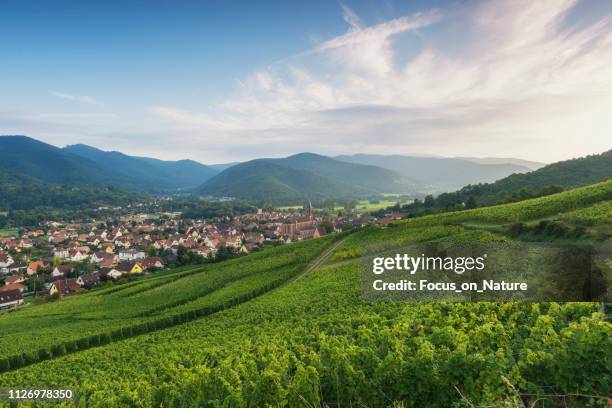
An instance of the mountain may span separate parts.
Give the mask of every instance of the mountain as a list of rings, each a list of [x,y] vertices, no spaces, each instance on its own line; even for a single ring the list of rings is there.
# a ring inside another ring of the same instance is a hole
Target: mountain
[[[404,176],[416,179],[430,190],[438,192],[456,190],[466,185],[494,181],[514,173],[523,173],[531,170],[528,167],[510,163],[482,164],[467,160],[451,158],[421,157],[394,155],[380,155],[356,154],[354,155],[343,155],[335,157],[335,159],[348,162],[382,167],[396,172]]]
[[[28,176],[0,169],[0,212],[11,210],[31,210],[43,207],[48,208],[68,210],[76,210],[97,208],[102,205],[124,205],[145,198],[145,195],[125,192],[111,188],[97,187],[67,187],[41,181]]]
[[[600,154],[590,155],[585,157],[572,159],[551,164],[543,167],[538,170],[523,174],[514,174],[489,185],[485,188],[492,192],[499,193],[504,191],[515,192],[524,189],[528,189],[536,191],[550,185],[557,185],[566,188],[577,187],[599,182],[612,177],[612,149]]]
[[[603,153],[559,162],[547,165],[537,170],[523,174],[514,174],[492,183],[468,185],[455,192],[441,194],[436,198],[406,206],[405,210],[412,213],[444,211],[450,209],[460,209],[464,207],[491,205],[522,200],[538,196],[551,194],[569,188],[579,187],[603,181],[612,178],[612,149]]]
[[[98,166],[93,162],[51,145],[25,136],[0,136],[0,154],[2,158],[0,162],[0,168],[35,178],[47,182],[80,186],[91,186],[108,184],[113,181],[108,179]]]
[[[68,146],[63,149],[65,151],[93,162],[107,173],[122,178],[124,183],[136,189],[154,191],[193,188],[215,175],[218,171],[192,160],[166,161],[150,158],[129,156],[115,151],[105,151],[86,145],[78,144]]]
[[[419,184],[392,171],[378,167],[344,162],[327,157],[310,153],[303,153],[280,159],[258,159],[232,166],[206,182],[196,190],[201,194],[219,196],[229,196],[259,201],[265,201],[277,203],[293,203],[306,199],[316,199],[350,197],[360,197],[385,193],[411,193],[420,188]]]
[[[240,162],[228,162],[230,163],[226,163],[209,165],[209,167],[220,172],[227,169],[228,168],[238,164],[240,164]]]
[[[46,182],[77,187],[101,187],[112,186],[122,189],[129,190],[155,192],[173,191],[196,187],[219,172],[192,160],[168,161],[149,158],[129,156],[119,152],[107,152],[85,145],[75,145],[59,148],[26,136],[0,136],[0,153],[2,157],[0,168]]]
[[[512,164],[520,166],[529,168],[531,170],[537,170],[547,165],[545,163],[525,160],[521,159],[511,158],[501,158],[487,157],[483,158],[471,157],[456,157],[457,159],[469,161],[474,163],[483,164]]]

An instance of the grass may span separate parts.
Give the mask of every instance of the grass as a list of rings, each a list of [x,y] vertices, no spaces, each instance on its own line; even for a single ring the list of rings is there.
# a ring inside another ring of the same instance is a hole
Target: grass
[[[13,228],[14,229],[0,229],[0,237],[4,237],[15,236],[18,234],[18,230]]]
[[[399,201],[400,205],[408,204],[412,202],[412,200],[376,200],[376,202],[372,202],[369,200],[360,200],[356,202],[355,209],[356,211],[361,213],[366,212],[376,211],[382,209],[395,206]],[[277,211],[284,211],[299,210],[303,209],[303,205],[295,205],[291,206],[285,206],[277,207]],[[338,212],[344,210],[344,205],[336,205],[334,208],[334,212]],[[320,209],[316,208],[315,207],[315,211]]]
[[[394,401],[404,401],[407,406],[454,406],[459,394],[472,405],[509,406],[509,387],[519,396],[539,394],[610,396],[609,341],[612,328],[597,311],[597,305],[585,303],[486,303],[449,304],[444,302],[404,304],[400,302],[363,302],[361,295],[361,251],[365,244],[406,244],[429,241],[464,242],[493,242],[508,238],[494,234],[515,222],[532,223],[545,217],[569,214],[579,222],[585,217],[596,222],[609,213],[596,204],[610,199],[612,183],[602,184],[520,203],[432,216],[357,230],[342,241],[307,241],[213,265],[177,280],[167,276],[145,279],[127,287],[28,308],[0,319],[0,349],[11,349],[15,342],[40,341],[56,331],[61,341],[74,320],[83,331],[92,330],[86,319],[122,315],[127,319],[152,314],[187,315],[198,308],[228,305],[200,318],[175,321],[171,327],[157,329],[78,352],[70,352],[0,375],[3,386],[28,384],[76,388],[82,406],[391,406]],[[243,294],[281,275],[299,277],[252,298]],[[212,291],[195,290],[212,280],[233,274],[237,278],[211,287]],[[581,406],[587,401],[568,398],[568,405]],[[27,322],[16,318],[31,317],[32,328],[23,330]],[[31,332],[37,332],[36,339],[27,340]],[[285,262],[274,261],[283,254]],[[241,302],[228,302],[238,296]]]

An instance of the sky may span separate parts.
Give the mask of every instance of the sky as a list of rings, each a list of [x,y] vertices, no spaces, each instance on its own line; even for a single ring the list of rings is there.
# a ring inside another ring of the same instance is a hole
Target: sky
[[[449,156],[513,157],[549,163],[612,149],[612,0],[385,1],[361,0],[291,2],[237,1],[108,1],[104,2],[5,0],[0,7],[0,134],[24,134],[57,146],[82,143],[103,149],[173,160],[188,158],[211,164],[263,157],[278,157],[306,151],[329,155],[360,153]]]

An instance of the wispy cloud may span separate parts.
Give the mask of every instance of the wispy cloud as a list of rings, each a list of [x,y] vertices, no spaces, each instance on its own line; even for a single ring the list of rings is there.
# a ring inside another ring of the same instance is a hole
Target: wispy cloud
[[[56,118],[112,118],[117,116],[113,113],[99,112],[71,113],[68,113],[43,113],[35,116],[38,118],[47,118],[51,119]]]
[[[609,110],[612,98],[612,16],[604,16],[586,27],[569,24],[568,19],[578,0],[550,0],[542,3],[524,0],[473,3],[460,11],[432,10],[368,26],[344,3],[339,7],[348,26],[346,33],[322,42],[299,56],[256,72],[240,82],[235,97],[225,99],[201,112],[190,112],[175,107],[153,108],[149,112],[170,120],[178,127],[198,128],[194,140],[205,130],[208,138],[216,135],[220,143],[238,140],[258,146],[277,143],[280,134],[293,140],[287,147],[288,152],[317,147],[322,151],[336,152],[363,150],[385,152],[491,155],[514,155],[544,160],[556,160],[610,147],[609,136],[612,132]],[[406,33],[444,23],[450,27],[442,40],[431,39],[427,31],[421,30],[418,37]],[[461,41],[461,53],[448,45]],[[227,130],[232,130],[232,139],[224,137]]]
[[[86,95],[76,95],[60,92],[52,92],[52,96],[53,95],[59,98],[75,102],[83,103],[93,105],[104,106],[103,102],[97,100],[90,96]]]

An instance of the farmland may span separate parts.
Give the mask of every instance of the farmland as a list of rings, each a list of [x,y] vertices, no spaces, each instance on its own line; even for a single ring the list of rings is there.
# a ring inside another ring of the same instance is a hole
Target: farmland
[[[422,406],[424,400],[431,406],[532,406],[550,406],[560,403],[577,406],[604,406],[612,392],[612,328],[594,303],[424,303],[362,302],[360,287],[361,252],[364,244],[443,241],[454,242],[490,242],[512,240],[507,228],[516,223],[533,223],[552,218],[578,225],[609,221],[609,202],[612,198],[612,181],[519,203],[423,217],[394,223],[387,227],[371,227],[348,234],[297,243],[220,263],[182,270],[0,316],[0,368],[7,370],[0,377],[3,386],[74,387],[80,406],[330,406]]]

